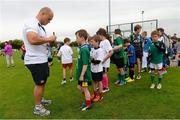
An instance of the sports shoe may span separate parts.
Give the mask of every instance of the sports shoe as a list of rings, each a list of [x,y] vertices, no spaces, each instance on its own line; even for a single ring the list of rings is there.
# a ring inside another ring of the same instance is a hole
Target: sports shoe
[[[70,82],[73,82],[73,78],[72,79],[71,77]]]
[[[61,85],[62,85],[66,84],[66,80],[62,80]]]
[[[109,91],[109,88],[104,88],[102,92],[104,93]]]
[[[139,74],[138,74],[136,79],[138,80],[141,79],[141,75]]]
[[[45,109],[43,105],[38,105],[40,106],[35,106],[33,114],[34,113],[35,115],[46,116],[50,115],[50,111],[46,109]]]
[[[86,105],[84,101],[83,101],[81,105],[80,109],[84,108]]]
[[[126,83],[126,81],[121,80],[119,84],[121,86],[125,85]]]
[[[129,82],[134,82],[136,80],[132,79],[130,79],[126,82],[131,83]]]
[[[115,85],[118,85],[120,82],[120,80],[117,80],[115,83]]]
[[[155,84],[153,82],[150,87],[150,89],[154,89],[155,88]]]
[[[150,69],[148,73],[149,73],[150,75],[151,71]]]
[[[92,106],[93,105],[85,106],[87,105],[83,106],[82,107],[81,111],[85,111],[90,109]]]
[[[41,104],[44,105],[50,105],[52,102],[52,100],[47,100],[43,98],[42,97]]]
[[[127,81],[131,79],[129,76],[128,78],[124,79]]]
[[[157,86],[157,89],[161,89],[162,87],[163,86],[159,83]]]
[[[93,102],[97,102],[102,100],[104,98],[97,95],[93,100]]]
[[[145,69],[143,69],[142,68],[141,73],[145,72]]]

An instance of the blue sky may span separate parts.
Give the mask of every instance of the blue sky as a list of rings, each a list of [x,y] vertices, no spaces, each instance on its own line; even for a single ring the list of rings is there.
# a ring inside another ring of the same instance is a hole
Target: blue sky
[[[90,34],[94,34],[99,27],[105,27],[108,23],[108,0],[25,0],[0,0],[0,41],[12,39],[17,39],[15,38],[22,39],[22,28],[25,21],[34,17],[35,17],[41,7],[47,6],[51,8],[54,12],[55,16],[50,24],[46,26],[47,32],[48,30],[49,36],[54,30],[58,36],[58,40],[62,40],[65,37],[70,37],[71,39],[75,39],[74,33],[81,28],[87,29]],[[159,19],[159,27],[164,27],[166,32],[166,33],[170,34],[177,33],[178,36],[180,36],[180,10],[179,8],[180,4],[180,0],[120,0],[111,0],[111,10],[112,18],[111,23],[114,24],[124,23],[136,21],[141,21],[142,18],[141,11],[145,11],[144,14],[144,20],[153,19]]]

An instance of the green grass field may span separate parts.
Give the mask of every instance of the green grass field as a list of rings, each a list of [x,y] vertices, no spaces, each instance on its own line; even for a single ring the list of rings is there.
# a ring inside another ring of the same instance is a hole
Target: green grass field
[[[104,98],[101,102],[94,104],[92,109],[88,111],[81,112],[79,108],[83,100],[82,96],[76,87],[78,82],[74,81],[73,83],[68,82],[65,86],[60,86],[60,81],[62,78],[62,66],[58,63],[56,58],[54,58],[54,65],[50,68],[51,70],[50,76],[46,87],[45,98],[52,99],[53,101],[52,105],[46,107],[51,111],[51,115],[47,117],[42,117],[34,116],[32,112],[33,112],[34,103],[33,98],[33,90],[34,84],[30,72],[24,67],[23,62],[20,58],[20,53],[16,51],[14,58],[16,66],[13,68],[7,68],[5,58],[6,57],[0,56],[0,118],[39,118],[71,118],[78,119],[82,118],[85,119],[89,118],[93,119],[104,118],[110,119],[111,118],[122,118],[126,119],[131,118],[159,118],[163,119],[172,118],[180,118],[180,79],[179,75],[180,71],[180,68],[169,68],[168,73],[165,77],[163,81],[163,86],[161,90],[153,90],[149,89],[150,79],[149,73],[143,73],[141,80],[138,80],[133,83],[130,83],[124,86],[120,87],[115,86],[114,83],[116,80],[116,69],[114,65],[111,66],[109,73],[110,81],[109,80],[110,87],[110,91],[104,94]],[[74,61],[73,70],[74,68],[74,78],[75,76],[75,71],[76,61]],[[90,88],[92,92],[92,85]]]

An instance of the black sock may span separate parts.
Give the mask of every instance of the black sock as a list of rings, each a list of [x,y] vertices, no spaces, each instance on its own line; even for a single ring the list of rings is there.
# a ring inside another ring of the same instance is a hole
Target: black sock
[[[72,79],[72,77],[69,78]]]
[[[129,73],[130,78],[133,79],[134,74],[134,70],[130,70]]]

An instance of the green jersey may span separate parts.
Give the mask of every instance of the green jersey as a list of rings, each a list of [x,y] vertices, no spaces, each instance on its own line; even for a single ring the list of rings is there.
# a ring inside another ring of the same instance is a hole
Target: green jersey
[[[151,63],[158,64],[163,62],[163,52],[159,50],[157,46],[160,46],[160,42],[159,41],[157,42],[153,42],[153,43],[150,47]]]
[[[122,38],[121,37],[117,37],[114,41],[114,47],[119,46],[117,45],[122,45],[122,49],[121,47],[120,50],[116,51],[114,51],[114,57],[117,59],[124,58],[124,47],[123,49],[124,45],[124,42]]]
[[[79,50],[78,58],[76,72],[76,79],[79,80],[80,76],[82,71],[83,65],[88,65],[87,69],[84,76],[84,80],[87,81],[91,81],[92,80],[91,76],[90,63],[91,65],[90,56],[89,46],[86,44],[85,44],[81,46]]]

